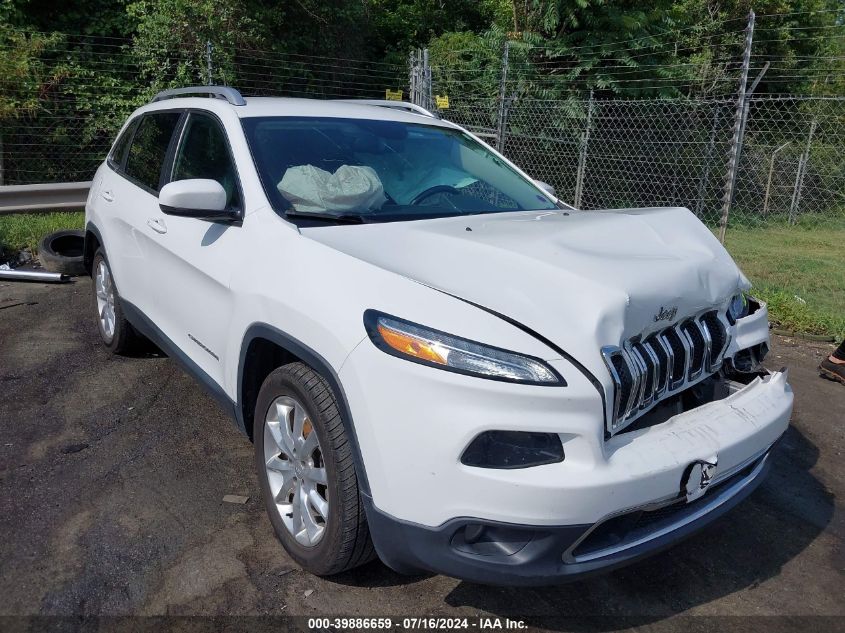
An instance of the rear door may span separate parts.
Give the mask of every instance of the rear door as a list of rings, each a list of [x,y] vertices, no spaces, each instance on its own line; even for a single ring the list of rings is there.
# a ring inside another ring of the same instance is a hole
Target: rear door
[[[110,210],[111,226],[103,237],[119,294],[124,299],[148,315],[156,300],[154,287],[150,282],[150,234],[154,229],[150,224],[150,219],[158,215],[158,193],[164,173],[164,168],[175,140],[175,132],[183,114],[180,110],[141,114],[123,157],[111,167],[114,171],[100,186],[99,195]]]
[[[99,232],[110,264],[111,270],[121,296],[130,301],[136,296],[135,290],[129,280],[129,273],[124,262],[134,259],[131,220],[134,214],[128,196],[124,195],[117,202],[116,193],[125,189],[125,178],[123,171],[126,155],[141,117],[136,117],[125,128],[115,143],[106,161],[106,167],[99,169],[100,178],[94,185],[88,206],[93,211],[90,216]]]
[[[157,207],[151,217],[156,228],[150,231],[150,281],[157,299],[150,315],[166,336],[219,385],[223,384],[226,343],[234,307],[229,286],[233,264],[238,258],[249,257],[249,251],[243,246],[243,231],[239,223],[212,222],[200,219],[167,215]],[[229,209],[243,213],[243,197],[240,182],[224,127],[214,114],[202,111],[190,111],[185,119],[166,180],[171,181],[201,178],[217,180],[227,192]]]

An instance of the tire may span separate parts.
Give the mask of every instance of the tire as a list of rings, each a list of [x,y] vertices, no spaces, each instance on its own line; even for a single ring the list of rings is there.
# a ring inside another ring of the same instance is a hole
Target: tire
[[[255,411],[254,442],[256,464],[261,491],[269,517],[277,536],[290,556],[307,571],[320,576],[334,575],[366,563],[376,557],[372,543],[359,490],[351,446],[341,419],[334,394],[326,381],[308,366],[297,362],[276,369],[265,380],[259,392]],[[295,451],[282,438],[281,419],[286,423]],[[302,518],[298,527],[294,516],[297,497]],[[325,486],[319,484],[321,468],[325,474]],[[320,514],[319,507],[327,508],[326,516]],[[299,427],[302,431],[297,432],[296,420],[301,420]],[[286,453],[297,453],[292,460]]]
[[[126,318],[123,312],[118,291],[103,249],[99,248],[96,252],[92,261],[92,291],[96,313],[98,330],[103,343],[113,354],[123,354],[136,348],[141,339]],[[110,286],[103,287],[100,281],[101,266],[105,267]],[[103,320],[103,306],[108,310],[110,302],[112,309],[111,319]],[[105,326],[108,321],[112,322],[111,331]],[[109,293],[112,297],[109,303]]]
[[[84,252],[84,231],[74,230],[62,230],[45,235],[38,244],[38,258],[43,268],[47,271],[61,273],[72,276],[82,276],[86,274],[83,258]]]

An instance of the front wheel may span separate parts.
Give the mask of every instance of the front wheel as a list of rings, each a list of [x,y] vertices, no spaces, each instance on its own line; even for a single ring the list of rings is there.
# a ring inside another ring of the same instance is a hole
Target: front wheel
[[[337,574],[372,560],[375,556],[361,500],[352,454],[334,394],[326,381],[311,368],[301,363],[293,363],[276,369],[265,380],[260,390],[255,411],[254,441],[256,465],[263,498],[276,535],[290,556],[305,569],[317,575]]]

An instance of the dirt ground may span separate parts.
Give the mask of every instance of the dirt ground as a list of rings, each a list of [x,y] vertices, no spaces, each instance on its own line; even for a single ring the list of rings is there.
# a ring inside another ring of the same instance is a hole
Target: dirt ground
[[[250,444],[201,388],[165,356],[113,357],[98,343],[88,279],[62,286],[0,282],[0,616],[198,615],[493,616],[521,619],[529,628],[568,630],[616,629],[627,624],[665,630],[699,630],[690,615],[749,616],[838,616],[823,621],[837,629],[845,620],[845,525],[842,500],[845,495],[845,386],[819,379],[814,367],[832,347],[777,338],[767,362],[773,367],[788,366],[797,401],[792,425],[776,452],[769,477],[751,498],[703,533],[652,559],[589,581],[542,589],[491,588],[437,576],[407,578],[376,562],[333,579],[319,579],[299,569],[278,545],[261,504]],[[766,630],[790,630],[800,619],[767,618]],[[249,496],[245,506],[223,503],[226,494]]]

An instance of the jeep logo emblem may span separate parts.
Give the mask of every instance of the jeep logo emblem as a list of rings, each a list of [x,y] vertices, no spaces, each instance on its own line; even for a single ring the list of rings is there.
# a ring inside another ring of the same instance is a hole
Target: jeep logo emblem
[[[717,461],[717,457],[715,455],[708,460],[699,460],[689,465],[685,470],[681,483],[681,491],[686,497],[687,502],[693,501],[703,495],[712,481],[716,471]]]
[[[654,322],[665,321],[669,321],[673,320],[676,315],[678,311],[678,307],[674,306],[670,308],[666,308],[661,306],[660,310],[654,317]]]

